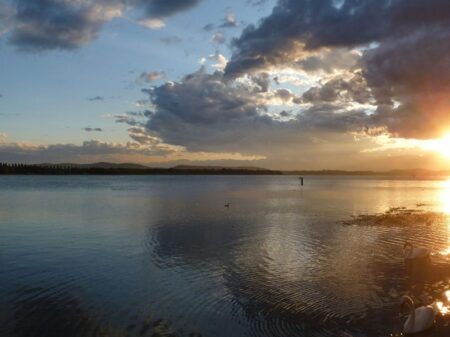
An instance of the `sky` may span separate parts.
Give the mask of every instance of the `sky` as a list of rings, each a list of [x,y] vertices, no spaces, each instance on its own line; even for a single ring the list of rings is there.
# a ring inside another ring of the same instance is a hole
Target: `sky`
[[[450,169],[450,0],[79,0],[0,0],[0,162],[42,163],[47,162],[91,163],[100,161],[140,163],[151,166],[171,166],[179,164],[254,166],[285,170],[304,169],[384,170],[417,168]]]

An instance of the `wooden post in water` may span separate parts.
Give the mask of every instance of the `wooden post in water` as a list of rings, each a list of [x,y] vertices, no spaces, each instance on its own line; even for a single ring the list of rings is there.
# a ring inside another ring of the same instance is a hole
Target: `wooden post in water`
[[[299,177],[301,186],[305,185],[304,184],[304,178],[303,177]]]

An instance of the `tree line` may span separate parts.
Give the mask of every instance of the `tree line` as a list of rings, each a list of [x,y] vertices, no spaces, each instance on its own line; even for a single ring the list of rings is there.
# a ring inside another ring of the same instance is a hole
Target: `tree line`
[[[256,175],[273,175],[282,174],[282,171],[277,171],[261,169],[256,170],[236,168],[223,168],[219,169],[199,168],[194,169],[184,168],[117,168],[113,167],[109,168],[100,167],[74,166],[59,164],[44,164],[37,165],[18,163],[0,163],[0,175],[245,175],[249,174]]]

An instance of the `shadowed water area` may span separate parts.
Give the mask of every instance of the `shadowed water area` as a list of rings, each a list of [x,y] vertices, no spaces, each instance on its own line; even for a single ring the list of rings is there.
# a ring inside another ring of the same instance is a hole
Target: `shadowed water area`
[[[448,336],[450,319],[447,310],[450,285],[450,183],[443,181],[403,180],[357,177],[306,177],[304,187],[295,176],[74,176],[64,177],[2,176],[0,180],[0,336],[10,337],[97,336],[348,336],[381,336],[400,335],[406,316],[400,313],[399,300],[403,294],[410,294],[418,305],[441,301],[441,310],[434,328],[420,336]],[[431,260],[405,266],[402,247],[406,240],[433,250]]]

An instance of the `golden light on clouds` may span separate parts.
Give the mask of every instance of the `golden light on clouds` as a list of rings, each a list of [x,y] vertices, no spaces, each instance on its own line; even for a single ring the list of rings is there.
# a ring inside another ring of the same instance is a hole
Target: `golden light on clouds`
[[[387,134],[388,133],[375,136],[371,136],[372,140],[376,145],[376,147],[370,148],[362,151],[368,153],[373,152],[393,150],[420,150],[428,152],[433,152],[440,155],[445,158],[450,159],[450,132],[447,132],[442,138],[423,140],[416,139],[394,138]]]

